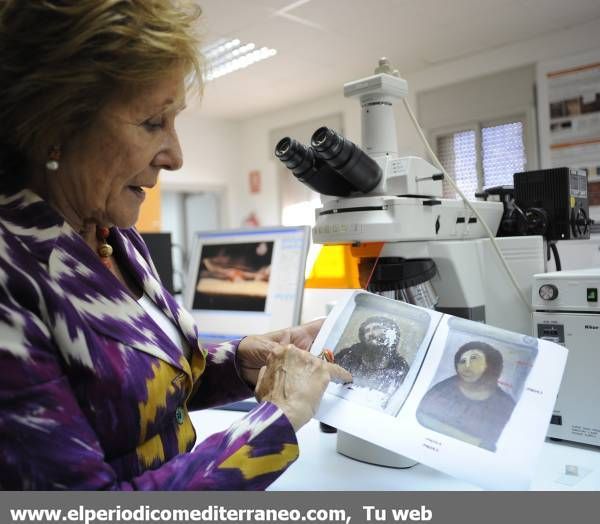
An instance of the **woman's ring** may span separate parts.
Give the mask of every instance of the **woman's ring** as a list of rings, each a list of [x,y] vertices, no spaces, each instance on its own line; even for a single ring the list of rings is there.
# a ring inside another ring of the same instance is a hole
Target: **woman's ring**
[[[318,357],[330,363],[334,363],[335,358],[334,357],[334,353],[329,349],[324,349]]]

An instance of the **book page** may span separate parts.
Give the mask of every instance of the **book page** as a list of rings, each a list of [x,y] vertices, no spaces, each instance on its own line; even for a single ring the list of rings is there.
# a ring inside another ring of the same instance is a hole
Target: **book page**
[[[380,412],[396,415],[404,402],[418,373],[429,344],[442,314],[365,292],[357,291],[344,302],[336,307],[328,317],[313,346],[312,353],[318,348],[319,353],[326,349],[333,352],[335,362],[353,373],[354,381],[351,385],[330,385],[328,393],[346,401]]]
[[[349,385],[330,384],[316,418],[343,431],[457,477],[489,489],[526,489],[546,434],[566,360],[567,350],[557,344],[413,306],[361,291],[357,291],[331,312],[311,351],[318,354],[325,349],[332,350],[337,363],[353,372],[354,383]],[[370,326],[380,317],[389,318],[399,328],[400,336],[390,323],[383,322],[379,330],[388,333],[376,337],[376,327]],[[390,358],[391,345],[398,356]],[[358,354],[349,359],[349,352]],[[399,356],[408,366],[400,364]]]

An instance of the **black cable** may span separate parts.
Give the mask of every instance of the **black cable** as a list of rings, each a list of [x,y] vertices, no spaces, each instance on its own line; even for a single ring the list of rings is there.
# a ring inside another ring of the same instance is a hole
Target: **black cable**
[[[560,271],[562,270],[560,257],[559,254],[556,243],[554,242],[550,242],[548,243],[550,250],[551,248],[554,257],[556,269],[556,271]]]

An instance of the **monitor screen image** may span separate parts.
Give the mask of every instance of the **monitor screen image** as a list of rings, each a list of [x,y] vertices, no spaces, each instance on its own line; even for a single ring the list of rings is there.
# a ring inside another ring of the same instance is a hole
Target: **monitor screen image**
[[[200,268],[194,294],[193,309],[197,310],[202,309],[237,311],[265,311],[269,285],[274,241],[261,241],[215,245],[203,245],[200,254]]]
[[[273,227],[197,232],[194,237],[194,245],[184,292],[184,306],[192,312],[199,328],[201,339],[206,342],[234,339],[247,335],[263,333],[299,324],[304,284],[304,273],[311,231],[308,226],[293,227]]]

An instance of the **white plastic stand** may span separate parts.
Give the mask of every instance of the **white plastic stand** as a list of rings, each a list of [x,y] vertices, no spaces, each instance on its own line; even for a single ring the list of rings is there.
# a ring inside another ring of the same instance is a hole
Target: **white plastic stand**
[[[359,461],[382,466],[397,468],[409,468],[415,466],[417,462],[404,456],[397,454],[359,438],[339,430],[338,429],[337,444],[336,448],[339,453]]]

